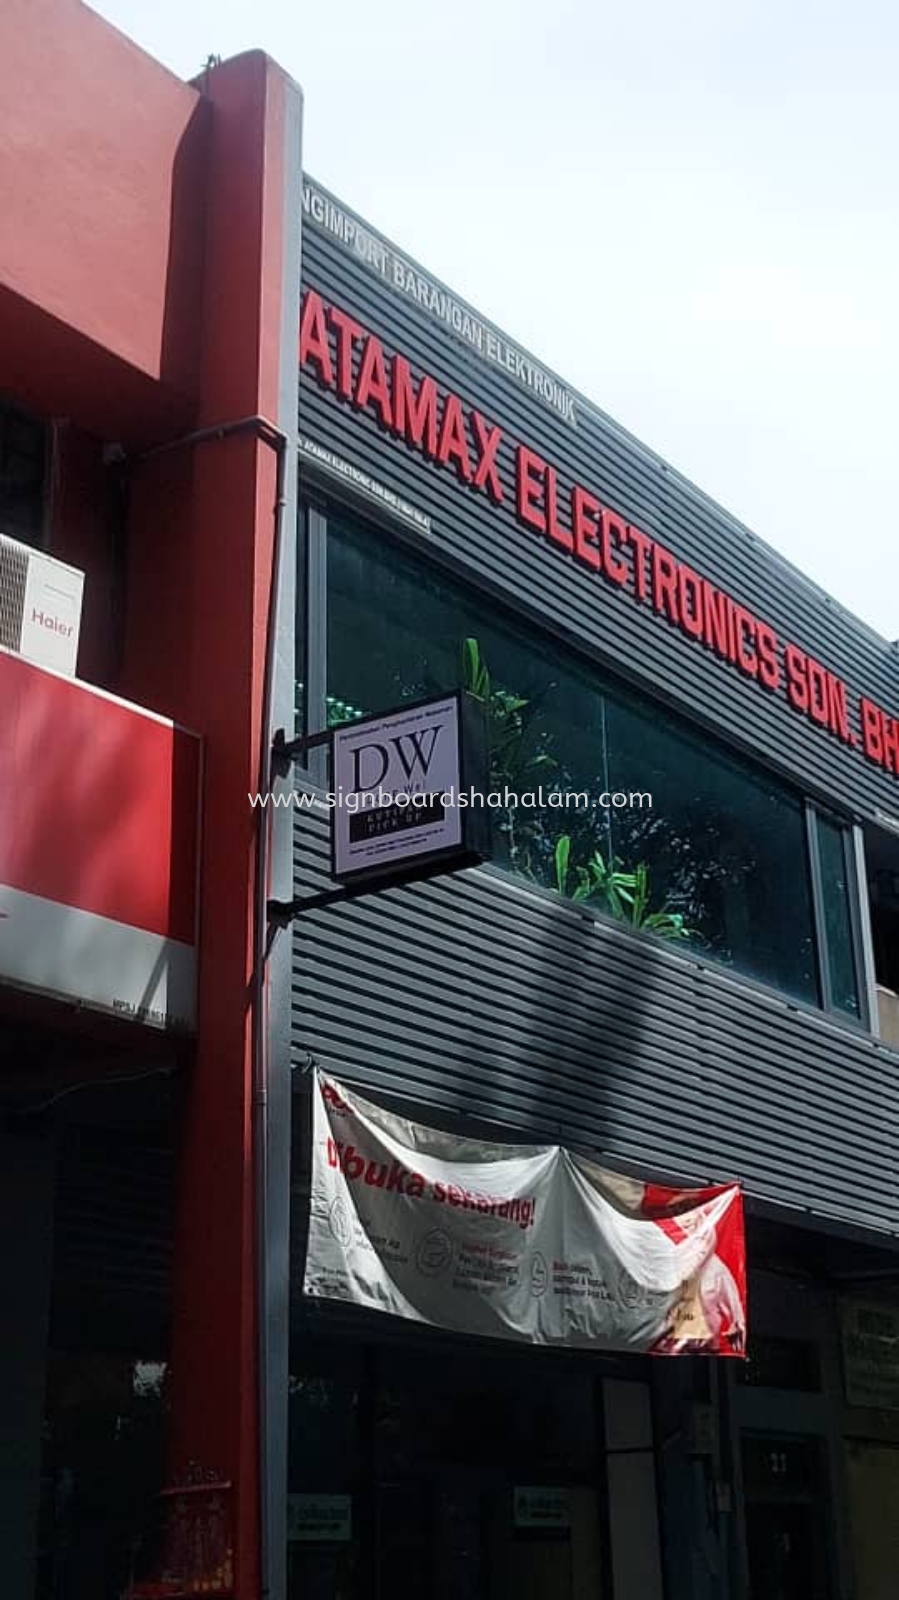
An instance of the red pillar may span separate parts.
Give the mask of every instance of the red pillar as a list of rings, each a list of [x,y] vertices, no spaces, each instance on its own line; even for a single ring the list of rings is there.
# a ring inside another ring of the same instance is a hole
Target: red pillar
[[[232,1482],[236,1595],[251,1600],[259,1594],[259,1422],[253,1138],[252,998],[255,824],[247,795],[258,788],[267,620],[272,572],[277,460],[272,449],[249,431],[168,452],[136,469],[132,486],[130,585],[134,601],[125,692],[184,721],[204,736],[199,1027],[183,1131],[174,1292],[173,1377],[173,1468],[195,1462]],[[206,89],[210,104],[204,285],[197,427],[205,428],[259,415],[278,423],[284,361],[296,362],[296,330],[284,330],[282,310],[292,291],[284,282],[285,228],[298,225],[301,177],[289,101],[298,91],[266,57],[251,53],[212,71]]]

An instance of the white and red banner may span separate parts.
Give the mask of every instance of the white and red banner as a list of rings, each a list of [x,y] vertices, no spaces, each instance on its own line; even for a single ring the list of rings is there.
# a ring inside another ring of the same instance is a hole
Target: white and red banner
[[[742,1194],[737,1185],[679,1192],[615,1174],[560,1146],[521,1146],[487,1143],[433,1129],[390,1113],[317,1072],[314,1083],[311,1209],[304,1292],[312,1298],[348,1302],[445,1329],[537,1344],[665,1354],[694,1353],[743,1356],[746,1343],[746,1276]]]

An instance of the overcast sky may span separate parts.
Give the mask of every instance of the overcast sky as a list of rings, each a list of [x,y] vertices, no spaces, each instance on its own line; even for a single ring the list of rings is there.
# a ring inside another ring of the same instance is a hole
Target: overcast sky
[[[629,428],[889,639],[899,635],[899,8],[880,0],[590,0],[290,0],[102,0],[97,9],[183,77],[195,76],[207,57],[263,47],[305,90],[305,164],[309,171],[551,367]]]

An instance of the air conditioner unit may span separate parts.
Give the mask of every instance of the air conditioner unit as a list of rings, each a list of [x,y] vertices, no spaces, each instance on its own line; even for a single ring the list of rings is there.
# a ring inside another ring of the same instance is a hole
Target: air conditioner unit
[[[79,571],[7,536],[0,532],[0,645],[31,661],[69,676],[75,676],[78,648],[84,575]]]

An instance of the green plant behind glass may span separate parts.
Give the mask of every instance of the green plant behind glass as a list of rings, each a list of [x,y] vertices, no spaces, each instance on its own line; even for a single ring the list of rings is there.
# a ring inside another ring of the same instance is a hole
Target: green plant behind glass
[[[530,789],[546,777],[558,781],[558,762],[547,747],[553,736],[537,730],[536,721],[541,708],[539,701],[523,697],[496,684],[492,678],[477,639],[469,637],[463,641],[461,657],[461,686],[485,705],[487,718],[491,789],[502,794],[507,789],[514,793]],[[509,863],[520,876],[539,879],[535,864],[545,853],[545,824],[539,812],[519,816],[514,805],[498,812],[497,828],[505,840]]]
[[[590,902],[622,922],[669,939],[690,939],[693,935],[681,914],[665,908],[651,908],[649,867],[642,861],[631,871],[609,851],[608,861],[595,847],[583,863],[572,862],[572,838],[570,832],[556,833],[548,822],[546,812],[518,821],[513,807],[505,810],[503,827],[508,837],[510,865],[520,874],[538,882],[543,876],[534,864],[550,852],[550,881],[560,895],[576,902]],[[528,699],[495,686],[477,639],[469,636],[462,645],[462,687],[486,705],[490,746],[491,783],[496,789],[525,787],[523,781],[552,771],[555,781],[561,776],[554,756],[545,749],[527,749],[529,727],[536,709]]]
[[[618,920],[670,939],[689,939],[692,935],[681,914],[666,909],[652,910],[650,906],[649,868],[645,863],[639,863],[633,871],[627,871],[616,857],[607,863],[598,851],[594,852],[585,865],[570,864],[571,836],[563,833],[557,840],[554,855],[556,887],[560,894],[577,902],[599,903]]]
[[[540,706],[529,699],[502,688],[494,683],[476,639],[470,637],[464,640],[462,651],[462,684],[464,689],[486,705],[490,740],[491,782],[494,787],[513,786],[523,776],[539,770],[555,768],[556,764],[548,750],[529,748],[528,738],[531,724]]]

